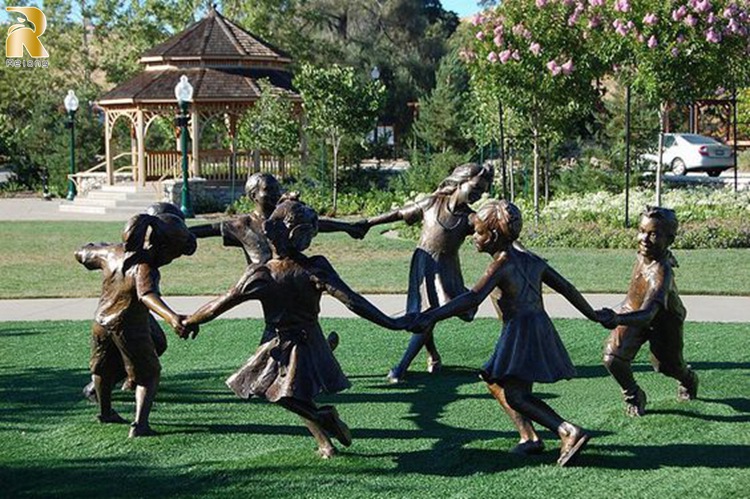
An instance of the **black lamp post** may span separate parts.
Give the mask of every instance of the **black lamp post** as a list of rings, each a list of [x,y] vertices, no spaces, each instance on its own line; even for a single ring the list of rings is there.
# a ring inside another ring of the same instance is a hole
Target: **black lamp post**
[[[175,95],[178,101],[180,113],[176,121],[181,130],[180,141],[182,156],[182,175],[181,210],[187,219],[194,217],[194,213],[191,201],[189,186],[188,161],[187,146],[188,148],[188,108],[193,96],[193,88],[186,75],[182,75],[179,82],[175,87]]]
[[[69,90],[68,93],[64,99],[64,105],[67,112],[68,118],[65,124],[66,128],[70,129],[70,173],[71,177],[69,177],[67,199],[71,201],[75,199],[77,192],[75,183],[72,177],[76,172],[75,165],[75,137],[74,133],[75,121],[75,114],[79,106],[79,101],[73,90]]]

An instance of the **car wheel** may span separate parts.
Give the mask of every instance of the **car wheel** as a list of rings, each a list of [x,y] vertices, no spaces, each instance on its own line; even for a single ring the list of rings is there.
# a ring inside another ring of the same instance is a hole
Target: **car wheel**
[[[708,170],[707,172],[710,177],[718,177],[722,172],[722,170],[716,169],[712,170]]]
[[[687,169],[685,163],[679,158],[675,158],[672,162],[672,172],[676,175],[681,176],[687,174]]]

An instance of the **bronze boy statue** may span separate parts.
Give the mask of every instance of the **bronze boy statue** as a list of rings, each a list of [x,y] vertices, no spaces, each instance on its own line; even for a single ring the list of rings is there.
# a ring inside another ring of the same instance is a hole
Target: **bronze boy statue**
[[[298,193],[284,193],[278,181],[273,175],[266,173],[255,173],[248,178],[245,187],[246,194],[255,204],[255,209],[251,213],[237,216],[219,223],[194,226],[189,229],[198,238],[222,236],[224,245],[243,248],[247,263],[264,263],[272,257],[271,248],[263,230],[263,224],[269,217],[280,201],[297,198]],[[322,217],[319,221],[319,232],[345,232],[354,238],[361,239],[365,236],[369,228],[364,221],[354,224]]]
[[[511,452],[524,455],[541,453],[545,446],[533,427],[532,421],[540,424],[559,436],[562,442],[558,465],[565,466],[584,446],[590,437],[582,428],[565,420],[543,401],[532,394],[533,382],[549,383],[574,377],[575,370],[560,338],[543,306],[541,285],[546,284],[564,296],[583,314],[595,322],[601,317],[574,287],[543,260],[515,243],[522,228],[521,213],[516,206],[505,201],[492,200],[481,207],[474,218],[474,243],[477,251],[490,254],[494,260],[472,289],[438,308],[423,312],[409,329],[418,332],[431,330],[435,322],[473,310],[491,293],[502,322],[502,330],[494,351],[480,375],[487,384],[489,390],[512,420],[520,433],[520,442]]]
[[[124,368],[130,381],[135,385],[136,413],[129,433],[130,437],[153,435],[148,419],[159,381],[161,367],[151,332],[151,311],[162,317],[183,337],[191,331],[182,324],[183,317],[178,315],[162,300],[159,290],[159,267],[166,265],[180,256],[192,254],[196,248],[195,238],[189,232],[182,219],[172,214],[164,213],[155,216],[145,214],[133,216],[125,225],[122,244],[88,244],[76,252],[76,259],[90,270],[101,269],[103,278],[102,293],[97,309],[93,326],[91,365],[99,408],[98,420],[103,423],[128,423],[111,407],[111,393]]]
[[[631,366],[632,361],[643,344],[649,341],[651,354],[651,362],[655,370],[678,380],[678,399],[683,400],[696,399],[699,378],[686,364],[683,358],[683,325],[686,314],[675,284],[673,268],[677,264],[668,247],[674,241],[678,223],[674,210],[656,207],[648,207],[642,214],[638,231],[638,253],[626,298],[619,310],[620,314],[612,314],[604,324],[608,328],[613,330],[604,348],[604,364],[621,388],[625,402],[627,415],[640,416],[645,413],[646,395],[635,381]]]
[[[459,166],[443,181],[435,192],[417,203],[368,220],[369,226],[401,220],[410,225],[422,221],[422,229],[419,243],[411,259],[406,308],[407,314],[415,314],[432,307],[439,306],[466,291],[459,261],[459,249],[465,238],[474,232],[471,216],[474,212],[469,205],[477,201],[490,186],[493,176],[493,171],[472,162]],[[400,383],[404,378],[409,366],[424,345],[428,354],[427,370],[431,373],[441,370],[442,362],[430,329],[425,334],[413,335],[400,362],[389,371],[388,380],[392,383]],[[471,308],[459,316],[464,320],[471,320],[476,310]]]
[[[336,449],[329,438],[333,435],[344,447],[351,444],[350,431],[333,406],[317,407],[313,399],[321,392],[336,393],[350,386],[322,333],[318,320],[322,292],[326,291],[359,315],[385,328],[400,329],[405,325],[404,320],[395,320],[385,315],[344,283],[323,256],[307,257],[302,253],[310,244],[318,229],[316,212],[299,201],[285,201],[278,206],[264,224],[265,234],[275,250],[275,257],[262,264],[249,264],[241,278],[227,293],[204,305],[184,322],[188,327],[209,321],[246,300],[259,300],[262,305],[266,324],[265,329],[272,332],[272,337],[265,341],[241,368],[226,381],[228,385],[239,397],[261,396],[300,416],[317,442],[319,455],[324,458],[334,456]]]

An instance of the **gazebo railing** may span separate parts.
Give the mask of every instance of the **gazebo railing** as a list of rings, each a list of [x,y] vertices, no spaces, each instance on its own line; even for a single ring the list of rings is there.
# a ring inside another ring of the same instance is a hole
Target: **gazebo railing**
[[[250,151],[240,151],[234,154],[235,165],[234,170],[235,180],[243,180],[252,173],[261,172],[270,173],[280,178],[285,178],[295,173],[298,168],[299,158],[282,160],[269,154],[257,153]],[[200,155],[200,177],[210,181],[232,181],[232,153],[228,150],[201,150]],[[174,165],[180,163],[182,157],[180,151],[146,151],[146,178],[151,180],[168,178],[175,175]],[[192,154],[188,154],[188,160],[192,165]]]
[[[67,175],[68,179],[73,181],[76,186],[76,191],[79,196],[86,195],[89,191],[99,188],[107,182],[106,160],[88,169],[87,170]],[[113,165],[125,163],[125,165],[114,170],[113,175],[115,182],[122,181],[130,181],[134,180],[134,174],[135,170],[132,164],[132,154],[129,152],[123,152],[112,158]],[[126,161],[119,161],[124,158],[130,158]]]

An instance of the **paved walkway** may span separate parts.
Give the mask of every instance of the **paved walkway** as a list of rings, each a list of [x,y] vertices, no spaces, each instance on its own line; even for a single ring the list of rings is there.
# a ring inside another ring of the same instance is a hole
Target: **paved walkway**
[[[94,298],[79,298],[75,299],[38,299],[0,300],[0,321],[65,320],[88,320],[93,318],[98,299]],[[750,323],[750,297],[702,296],[689,296],[681,296],[689,313],[686,320],[704,322],[743,322]],[[582,318],[583,316],[558,294],[544,294],[546,310],[554,318]],[[368,299],[387,314],[394,316],[404,314],[405,295],[366,295]],[[207,296],[166,297],[167,302],[178,312],[189,313],[213,297]],[[338,301],[324,294],[321,306],[321,316],[349,318],[356,316]],[[262,318],[262,312],[258,302],[247,302],[223,314],[223,318]],[[586,294],[586,298],[595,308],[616,306],[625,295],[605,294]],[[478,317],[495,317],[495,313],[489,299],[480,306]]]

